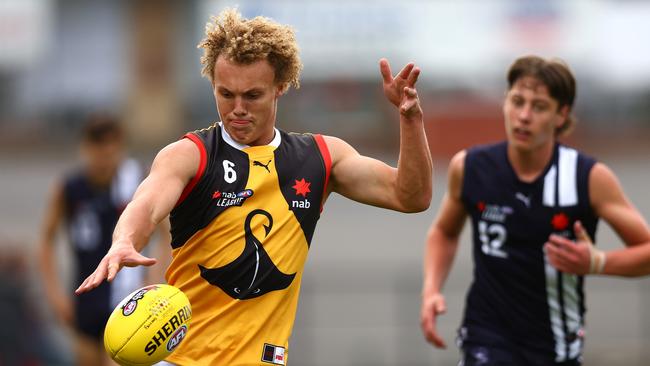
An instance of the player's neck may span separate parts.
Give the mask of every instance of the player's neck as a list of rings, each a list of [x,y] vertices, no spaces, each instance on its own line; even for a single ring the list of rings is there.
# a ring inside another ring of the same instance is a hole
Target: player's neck
[[[86,171],[87,178],[93,186],[100,188],[105,188],[109,186],[112,182],[115,175],[115,170],[105,171],[92,170],[89,167]]]
[[[545,169],[552,158],[555,144],[553,141],[552,143],[546,144],[536,149],[530,150],[517,149],[517,148],[511,145],[508,146],[508,158],[515,173],[520,180],[524,182],[533,182]]]

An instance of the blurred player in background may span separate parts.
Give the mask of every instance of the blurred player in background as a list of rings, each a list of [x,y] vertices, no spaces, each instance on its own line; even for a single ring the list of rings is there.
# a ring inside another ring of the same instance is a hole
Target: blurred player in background
[[[83,127],[81,146],[82,166],[68,174],[54,186],[46,212],[41,233],[40,246],[40,262],[47,299],[61,322],[74,330],[78,365],[94,365],[111,364],[103,349],[103,329],[112,310],[122,298],[142,285],[145,281],[143,268],[134,268],[120,273],[112,283],[104,283],[94,292],[74,297],[67,293],[60,280],[54,245],[57,231],[64,222],[74,255],[73,264],[77,271],[74,275],[75,287],[95,269],[111,245],[113,232],[119,216],[131,199],[143,175],[137,161],[124,157],[125,139],[122,127],[116,119],[107,115],[92,115]],[[160,240],[169,244],[168,226],[162,223]],[[148,280],[159,282],[157,277]]]
[[[156,224],[171,212],[173,258],[167,273],[168,282],[184,291],[190,299],[193,313],[189,334],[167,361],[180,365],[286,365],[288,342],[294,322],[302,274],[311,239],[324,202],[332,191],[360,202],[403,212],[420,212],[429,206],[432,188],[432,164],[424,131],[422,114],[415,86],[420,70],[410,63],[394,78],[386,59],[380,62],[385,97],[399,110],[400,138],[400,156],[397,168],[361,155],[343,140],[328,136],[288,133],[275,128],[278,99],[292,86],[298,87],[301,64],[293,30],[264,17],[245,19],[234,9],[224,11],[209,24],[200,47],[204,49],[203,72],[211,82],[221,122],[192,133],[162,149],[155,160],[150,174],[141,185],[118,223],[112,247],[97,269],[77,291],[83,293],[114,277],[122,266],[149,265],[156,262],[139,254]]]
[[[575,78],[563,62],[528,56],[516,60],[507,73],[508,88],[503,105],[507,141],[463,150],[454,156],[449,167],[447,192],[427,237],[421,319],[421,326],[427,340],[437,347],[446,347],[436,328],[436,317],[447,310],[442,289],[452,264],[466,217],[471,216],[473,236],[474,279],[467,296],[464,320],[457,336],[462,352],[462,365],[580,365],[582,357],[585,307],[583,292],[583,277],[561,272],[552,266],[543,250],[548,239],[563,243],[584,242],[587,237],[594,237],[599,217],[610,224],[628,246],[650,242],[650,232],[645,221],[625,197],[615,175],[604,165],[570,147],[558,143],[558,138],[570,130],[574,122],[571,112],[575,96]],[[614,273],[613,259],[606,264],[602,252],[592,251],[593,255],[581,273],[602,273],[606,269]]]

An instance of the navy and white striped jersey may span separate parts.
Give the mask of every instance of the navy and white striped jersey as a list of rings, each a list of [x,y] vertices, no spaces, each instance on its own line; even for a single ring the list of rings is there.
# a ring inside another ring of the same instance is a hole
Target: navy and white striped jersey
[[[574,149],[558,144],[554,148],[553,158],[540,176],[530,184],[519,180],[507,157],[507,142],[473,148],[467,151],[461,200],[471,219],[473,231],[473,251],[474,267],[473,282],[467,295],[465,315],[460,334],[461,341],[489,345],[496,340],[480,336],[486,331],[498,335],[513,345],[538,353],[550,363],[564,361],[578,358],[582,352],[584,315],[583,277],[561,273],[551,266],[544,255],[543,246],[552,232],[574,240],[573,223],[579,219],[593,239],[598,220],[590,205],[588,190],[588,178],[595,161]]]

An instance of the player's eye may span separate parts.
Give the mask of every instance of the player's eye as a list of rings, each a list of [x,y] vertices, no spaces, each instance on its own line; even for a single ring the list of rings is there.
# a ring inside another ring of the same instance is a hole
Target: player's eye
[[[522,98],[516,97],[512,97],[511,100],[512,104],[517,107],[520,107],[524,105],[524,100]]]
[[[545,103],[536,103],[534,104],[533,105],[533,110],[536,112],[543,112],[547,110],[548,109],[548,105]]]

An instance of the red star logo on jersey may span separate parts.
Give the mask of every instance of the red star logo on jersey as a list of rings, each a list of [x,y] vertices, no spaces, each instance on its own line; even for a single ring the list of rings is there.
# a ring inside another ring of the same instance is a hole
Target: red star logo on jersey
[[[553,226],[554,230],[558,231],[565,230],[569,225],[569,217],[564,213],[559,213],[554,215],[551,221],[551,225]]]
[[[215,199],[220,198],[221,196],[221,192],[219,191],[215,191],[213,194],[212,198]]]
[[[481,201],[480,200],[477,204],[477,208],[479,212],[483,212],[484,211],[486,206],[485,202]]]
[[[296,190],[296,195],[301,195],[306,198],[307,193],[311,192],[310,188],[309,188],[311,183],[304,180],[306,179],[302,178],[301,180],[295,180],[295,185],[291,187]]]

